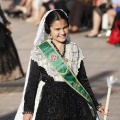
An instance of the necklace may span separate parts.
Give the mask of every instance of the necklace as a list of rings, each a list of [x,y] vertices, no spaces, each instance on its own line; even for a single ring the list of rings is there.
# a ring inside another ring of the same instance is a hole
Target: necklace
[[[64,44],[64,46],[62,47],[64,47],[62,52],[61,54],[59,50],[56,46],[55,44],[51,39],[51,42],[55,48],[57,52],[62,56],[60,57],[64,57],[65,56],[66,44]]]

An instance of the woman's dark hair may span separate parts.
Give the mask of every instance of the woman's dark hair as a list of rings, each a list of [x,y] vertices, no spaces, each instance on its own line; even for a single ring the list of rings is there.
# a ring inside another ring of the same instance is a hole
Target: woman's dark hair
[[[64,19],[67,23],[69,27],[69,25],[68,18],[66,14],[61,10],[55,10],[51,12],[50,12],[46,18],[45,23],[45,30],[47,34],[50,34],[50,27],[53,22],[57,20]]]

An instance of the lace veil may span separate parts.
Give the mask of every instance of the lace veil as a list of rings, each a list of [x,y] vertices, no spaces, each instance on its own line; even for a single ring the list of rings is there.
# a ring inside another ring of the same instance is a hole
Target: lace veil
[[[51,10],[46,13],[43,17],[39,25],[36,38],[35,39],[34,44],[35,46],[40,43],[44,41],[45,40],[47,40],[49,35],[45,32],[44,24],[47,16],[48,16],[49,13],[55,10],[57,9],[55,9],[53,10]],[[69,34],[67,40],[70,41],[70,37]],[[67,17],[67,15],[62,9],[58,9],[62,11],[66,14]]]
[[[51,10],[47,12],[43,17],[38,28],[37,35],[34,42],[34,46],[35,46],[44,41],[47,40],[49,35],[45,32],[44,24],[47,16],[50,12],[54,11],[55,10]],[[18,110],[16,115],[14,119],[15,120],[22,120],[23,118],[23,114],[22,114],[24,106],[24,97],[26,88],[28,81],[29,74],[30,70],[31,58],[30,58],[28,67],[26,77],[24,89],[22,98],[21,103]],[[35,120],[35,117],[37,109],[40,99],[41,92],[42,90],[42,86],[45,84],[41,81],[38,86],[37,94],[35,99],[35,103],[34,112],[32,120]],[[67,40],[70,41],[70,39],[69,34]],[[62,11],[66,14],[63,10],[59,9]]]

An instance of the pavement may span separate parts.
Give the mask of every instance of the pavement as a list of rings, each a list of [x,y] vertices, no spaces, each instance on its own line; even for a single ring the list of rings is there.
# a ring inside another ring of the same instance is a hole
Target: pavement
[[[88,77],[93,90],[98,101],[105,105],[106,102],[107,92],[108,89],[106,80],[107,78],[108,77],[113,75],[118,78],[117,82],[115,84],[112,88],[112,90],[110,98],[109,107],[110,115],[108,116],[108,120],[120,120],[120,66],[120,47],[116,47],[107,43],[108,38],[107,37],[95,38],[86,38],[85,35],[89,32],[80,32],[82,33],[72,34],[70,36],[72,41],[78,43],[82,50],[85,57],[84,61],[87,74]],[[33,42],[35,38],[37,30],[37,27],[34,26],[20,19],[16,19],[8,18],[11,22],[12,32],[13,30],[12,36],[18,52],[24,72],[26,73],[30,54],[30,52],[33,46]],[[14,117],[19,106],[21,100],[22,94],[25,78],[23,78],[18,80],[0,83],[0,120],[14,120]],[[10,2],[11,1],[5,0],[1,2],[2,8],[6,8]],[[103,120],[103,115],[99,114],[101,120]]]

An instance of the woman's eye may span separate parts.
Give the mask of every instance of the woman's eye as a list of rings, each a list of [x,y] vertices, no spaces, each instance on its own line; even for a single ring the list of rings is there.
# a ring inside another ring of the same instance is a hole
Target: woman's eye
[[[64,28],[65,30],[69,28],[67,27]]]
[[[68,26],[65,26],[65,28],[68,28]]]
[[[54,30],[61,30],[58,28],[56,29]]]

